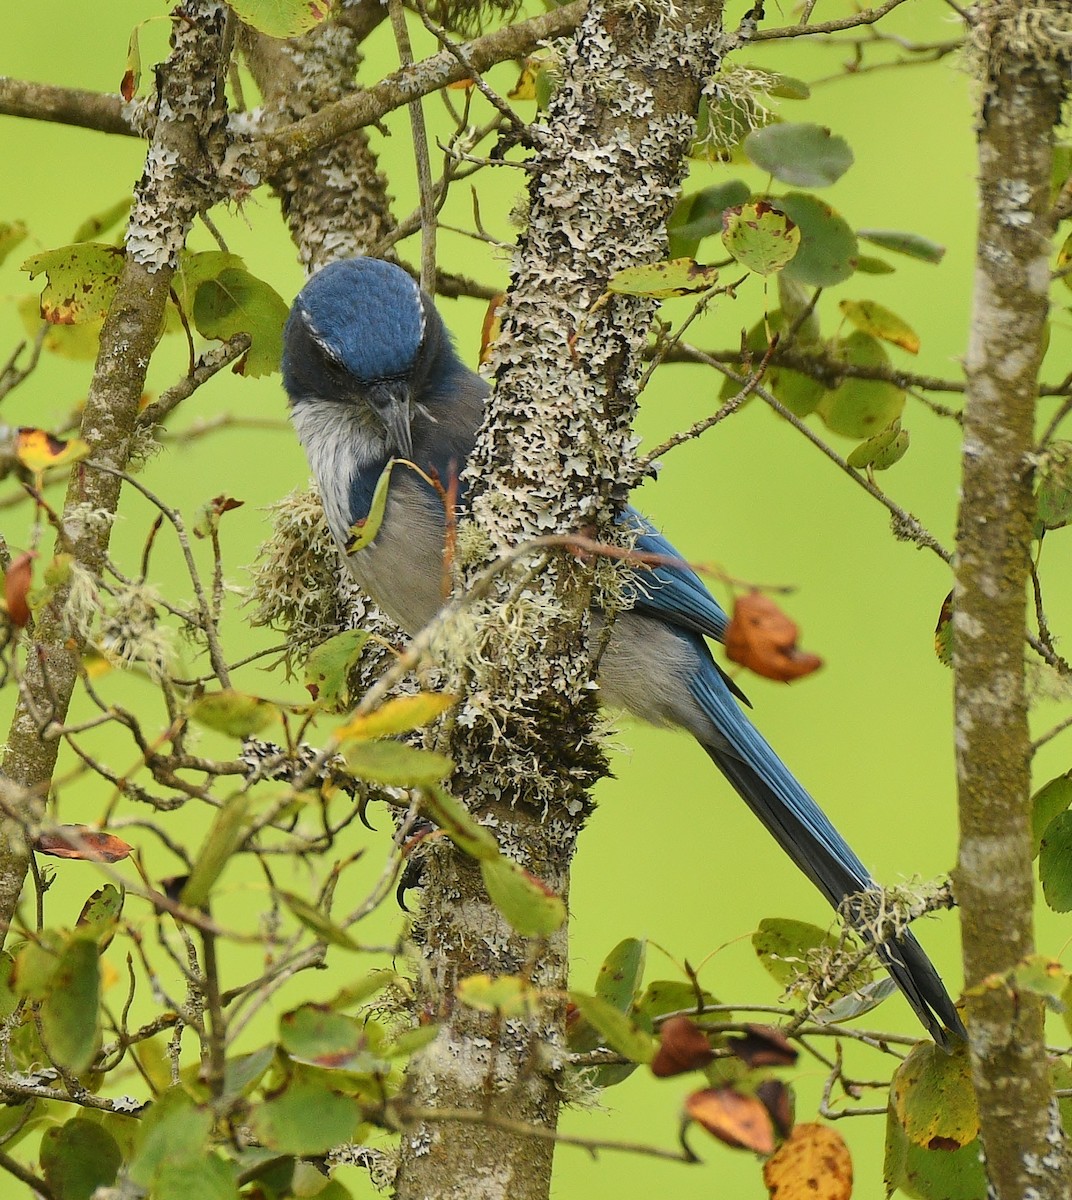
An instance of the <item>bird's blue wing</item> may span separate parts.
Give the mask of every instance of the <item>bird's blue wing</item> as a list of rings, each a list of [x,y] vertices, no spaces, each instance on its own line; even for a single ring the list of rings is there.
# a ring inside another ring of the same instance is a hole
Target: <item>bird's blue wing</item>
[[[642,553],[660,556],[666,561],[650,568],[638,567],[633,571],[633,585],[637,610],[718,641],[724,641],[728,617],[696,573],[690,568],[670,542],[645,518],[633,508],[628,507],[617,522],[626,529],[639,531],[634,547]]]

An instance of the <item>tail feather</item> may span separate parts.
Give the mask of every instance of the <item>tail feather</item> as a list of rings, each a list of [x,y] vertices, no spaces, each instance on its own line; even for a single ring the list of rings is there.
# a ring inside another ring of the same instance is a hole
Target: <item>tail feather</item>
[[[849,896],[879,889],[860,860],[720,684],[714,672],[703,672],[693,683],[692,692],[709,717],[718,736],[700,740],[710,757],[790,858],[837,910]],[[949,1051],[955,1039],[966,1039],[965,1028],[939,976],[912,932],[875,946],[877,954],[936,1043]],[[866,937],[867,929],[858,930]]]

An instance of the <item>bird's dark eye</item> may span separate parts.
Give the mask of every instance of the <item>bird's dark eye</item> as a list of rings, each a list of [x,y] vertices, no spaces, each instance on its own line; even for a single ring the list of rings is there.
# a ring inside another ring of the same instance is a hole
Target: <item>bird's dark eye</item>
[[[328,373],[335,379],[342,380],[346,378],[350,373],[348,369],[342,361],[325,348],[323,351],[323,359],[324,365]]]

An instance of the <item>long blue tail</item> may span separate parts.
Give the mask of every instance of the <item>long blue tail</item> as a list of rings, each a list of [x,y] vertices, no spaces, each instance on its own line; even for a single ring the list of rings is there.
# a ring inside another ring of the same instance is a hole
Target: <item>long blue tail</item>
[[[736,704],[713,662],[694,678],[689,688],[721,736],[717,743],[703,744],[706,752],[790,858],[838,910],[847,898],[878,887],[860,860]],[[876,951],[934,1041],[949,1051],[953,1038],[966,1039],[965,1028],[938,974],[913,934],[909,932],[876,946]]]

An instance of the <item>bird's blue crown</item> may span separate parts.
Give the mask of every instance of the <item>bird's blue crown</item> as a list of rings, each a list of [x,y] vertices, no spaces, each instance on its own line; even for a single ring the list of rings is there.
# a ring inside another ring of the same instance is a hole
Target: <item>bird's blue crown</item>
[[[403,269],[393,264],[370,258],[356,258],[332,263],[312,277],[296,298],[287,326],[300,320],[327,355],[363,383],[403,377],[413,370],[426,333],[426,316],[418,286]]]

